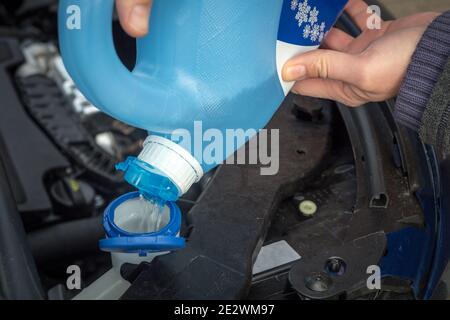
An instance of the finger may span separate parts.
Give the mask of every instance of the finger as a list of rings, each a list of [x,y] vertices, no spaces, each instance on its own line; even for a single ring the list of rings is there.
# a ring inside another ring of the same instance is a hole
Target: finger
[[[318,49],[302,54],[294,58],[287,62],[283,69],[283,79],[286,81],[294,81],[303,80],[309,78],[316,78],[337,80],[357,85],[361,78],[364,66],[359,55],[353,55],[337,51]]]
[[[403,18],[393,21],[389,21],[383,22],[382,29],[367,29],[359,36],[353,41],[351,43],[348,47],[347,53],[355,54],[360,53],[364,51],[376,41],[400,30],[423,27],[424,29],[431,21],[440,14],[434,13],[425,13]]]
[[[345,32],[339,29],[335,28],[331,29],[333,30],[330,30],[325,39],[323,44],[325,48],[338,51],[346,51],[346,50],[352,42],[355,39]]]
[[[354,91],[351,86],[341,81],[332,80],[326,79],[309,79],[300,81],[295,84],[292,90],[294,93],[299,94],[306,96],[318,98],[327,99],[339,102],[345,104],[345,105],[354,107],[362,105],[367,102]]]
[[[142,37],[148,33],[148,29],[152,0],[116,0],[116,4],[119,17],[121,24],[123,28],[130,36],[137,37]]]
[[[385,33],[386,29],[372,30],[366,29],[359,37],[355,38],[355,40],[351,42],[347,48],[346,52],[352,54],[358,54],[362,52],[368,48],[373,42],[382,37]]]
[[[400,18],[396,20],[392,21],[388,21],[389,24],[386,32],[391,32],[396,31],[400,29],[415,27],[423,26],[427,26],[437,18],[441,14],[434,12],[425,12],[406,17]]]
[[[371,14],[371,13],[370,9],[368,12],[368,7],[369,7],[367,3],[361,0],[349,0],[348,4],[346,5],[345,10],[352,19],[357,25],[360,30],[363,31],[367,29],[367,22]]]

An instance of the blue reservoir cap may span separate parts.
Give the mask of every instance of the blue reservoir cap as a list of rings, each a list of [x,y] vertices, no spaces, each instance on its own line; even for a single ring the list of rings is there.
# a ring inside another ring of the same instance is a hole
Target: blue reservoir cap
[[[167,206],[169,211],[169,221],[165,226],[156,232],[144,233],[131,233],[120,228],[115,222],[115,213],[117,208],[128,201],[132,201],[138,199],[142,196],[140,192],[133,192],[124,195],[113,201],[106,209],[104,214],[103,223],[107,238],[100,240],[99,244],[101,250],[111,252],[137,253],[144,257],[147,253],[154,252],[172,251],[184,248],[185,244],[185,239],[178,236],[181,228],[181,212],[178,206],[173,202],[166,202],[162,204]]]
[[[185,244],[185,239],[180,237],[166,236],[142,236],[138,237],[124,237],[104,239],[100,240],[100,247],[103,251],[114,252],[118,252],[137,253],[141,255],[151,252],[158,252],[171,251],[184,248]]]
[[[147,163],[140,160],[135,157],[128,157],[126,161],[116,165],[116,169],[124,172],[124,177],[127,182],[136,187],[146,198],[158,198],[167,201],[176,201],[180,196],[180,191],[174,183],[160,171]]]

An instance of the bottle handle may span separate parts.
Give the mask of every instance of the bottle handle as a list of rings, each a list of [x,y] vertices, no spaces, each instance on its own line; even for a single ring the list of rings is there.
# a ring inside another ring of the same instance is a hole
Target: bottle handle
[[[148,127],[153,123],[162,123],[162,112],[154,112],[151,119],[136,116],[142,109],[142,102],[150,102],[159,109],[164,107],[167,102],[167,88],[157,80],[148,76],[136,75],[129,71],[122,63],[117,55],[114,45],[112,27],[114,4],[114,0],[60,0],[59,5],[58,20],[60,48],[64,63],[67,70],[80,90],[90,102],[103,111],[115,118],[134,126],[143,128],[144,122]]]

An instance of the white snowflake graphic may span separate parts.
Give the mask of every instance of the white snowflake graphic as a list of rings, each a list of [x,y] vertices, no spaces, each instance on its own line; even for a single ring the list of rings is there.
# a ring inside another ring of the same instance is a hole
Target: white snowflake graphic
[[[321,32],[318,39],[320,43],[321,42],[322,42],[325,36],[326,35],[322,32]]]
[[[306,25],[303,30],[303,38],[308,39],[310,37],[311,31],[311,27],[310,25]]]
[[[323,22],[320,24],[319,31],[320,29],[319,42],[322,42],[325,37],[326,33],[325,35],[326,26],[325,22]]]
[[[291,3],[291,10],[293,11],[297,10],[298,5],[298,3],[299,5],[298,0],[292,0]]]
[[[326,26],[325,22],[322,22],[320,26],[320,30],[322,33],[325,32]]]
[[[300,3],[298,6],[298,10],[304,13],[305,14],[309,14],[311,10],[311,6],[308,4],[308,0],[304,0],[304,2]]]
[[[310,35],[310,39],[314,42],[315,42],[319,39],[320,35],[320,29],[319,25],[315,24],[314,24],[311,31]]]
[[[297,11],[295,17],[298,23],[298,27],[301,28],[303,27],[302,32],[303,38],[311,40],[313,42],[322,42],[325,36],[326,26],[325,22],[320,22],[320,11],[315,7],[312,8],[309,4],[308,0],[291,0],[291,11]]]
[[[298,7],[298,11],[295,17],[295,18],[298,22],[298,26],[301,27],[303,24],[308,22],[309,18],[309,12],[311,11],[311,7],[308,4],[308,0],[305,0],[305,1],[297,5]]]
[[[298,26],[301,27],[303,24],[308,22],[308,15],[307,13],[302,11],[298,11],[295,18],[298,22]]]
[[[312,25],[316,24],[318,21],[319,12],[315,6],[310,12],[309,21]]]

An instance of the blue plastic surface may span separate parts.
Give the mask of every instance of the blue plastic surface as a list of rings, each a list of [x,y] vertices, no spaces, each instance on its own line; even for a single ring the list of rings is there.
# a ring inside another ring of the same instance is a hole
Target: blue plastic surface
[[[141,192],[133,192],[124,195],[112,202],[106,209],[104,214],[103,223],[107,238],[99,241],[100,249],[104,251],[113,252],[137,253],[144,255],[149,252],[156,252],[177,250],[185,247],[185,239],[178,236],[181,226],[181,214],[180,210],[176,204],[172,202],[165,203],[169,207],[170,213],[170,219],[168,224],[163,228],[156,232],[139,234],[137,233],[131,233],[121,229],[114,222],[114,214],[117,207],[127,201],[141,197]]]
[[[160,171],[146,163],[134,157],[128,157],[126,161],[115,166],[117,170],[125,171],[124,177],[127,182],[137,188],[145,197],[150,198],[154,197],[168,201],[176,201],[181,195],[181,193],[177,186]]]
[[[433,148],[418,142],[424,153],[417,152],[417,160],[425,178],[416,194],[423,209],[425,222],[423,228],[408,227],[387,235],[388,239],[387,255],[382,260],[380,265],[383,277],[391,276],[411,280],[414,294],[416,299],[431,299],[437,287],[450,258],[450,199],[449,192],[450,162],[446,161],[440,162]]]
[[[149,35],[137,41],[137,65],[130,73],[120,61],[115,51],[112,34],[113,0],[61,0],[59,11],[60,46],[65,65],[77,85],[86,97],[99,108],[113,117],[154,134],[169,138],[176,129],[193,130],[194,121],[202,121],[203,130],[214,128],[223,132],[227,129],[261,129],[266,125],[284,99],[284,94],[277,74],[276,55],[277,39],[305,46],[315,46],[330,28],[347,1],[342,0],[272,0],[268,1],[254,0],[155,0],[152,9]],[[199,160],[205,173],[220,163],[203,163]],[[308,21],[300,23],[299,10],[308,15]],[[78,14],[80,24],[70,24],[71,19]],[[230,156],[230,149],[223,153],[223,160]],[[305,28],[312,30],[305,34]]]

